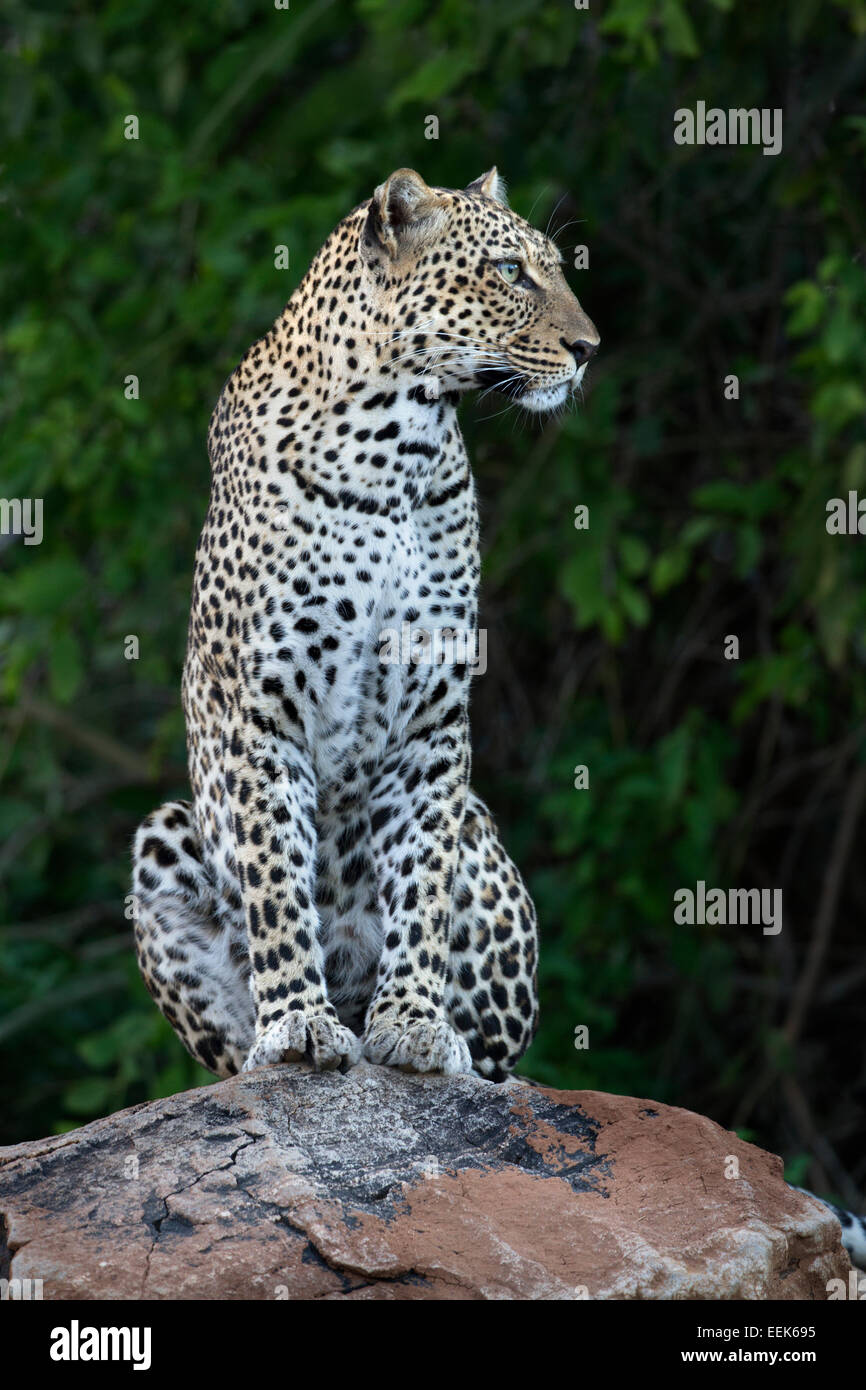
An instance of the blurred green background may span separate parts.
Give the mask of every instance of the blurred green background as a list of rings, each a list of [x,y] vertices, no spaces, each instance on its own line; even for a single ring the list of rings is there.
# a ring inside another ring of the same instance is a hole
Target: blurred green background
[[[0,536],[0,1030],[2,1138],[35,1137],[209,1079],[186,1055],[139,982],[124,912],[131,836],[140,817],[187,786],[179,690],[195,543],[208,496],[207,421],[227,373],[274,319],[332,226],[396,167],[414,165],[430,183],[461,187],[496,162],[518,212],[554,229],[571,268],[577,245],[589,247],[589,268],[568,275],[604,340],[581,408],[561,421],[528,421],[491,396],[461,412],[481,494],[489,671],[474,687],[475,778],[531,886],[542,922],[542,1029],[523,1070],[549,1083],[647,1095],[698,1109],[785,1155],[792,1175],[853,1202],[866,1184],[864,1133],[866,574],[862,539],[826,534],[826,500],[866,486],[866,102],[865,0],[593,0],[589,13],[564,0],[293,0],[287,12],[260,0],[210,0],[176,8],[157,0],[53,4],[7,0],[2,21],[2,447],[0,496],[44,498],[43,545]],[[674,145],[673,111],[696,104],[784,108],[784,152]],[[784,889],[785,929],[674,926],[672,893],[696,882]],[[739,636],[741,660],[723,659],[724,635]],[[574,507],[590,506],[590,530],[574,530]],[[575,765],[590,767],[590,789],[574,790]],[[574,1049],[576,1025],[589,1026],[590,1050]],[[278,244],[290,247],[290,270],[274,269]],[[739,376],[740,400],[724,398],[727,374]],[[126,116],[139,117],[140,139],[124,139]],[[128,634],[140,638],[140,659],[123,657]],[[139,376],[140,399],[124,398],[127,375]],[[439,117],[439,140],[424,138],[427,116]]]

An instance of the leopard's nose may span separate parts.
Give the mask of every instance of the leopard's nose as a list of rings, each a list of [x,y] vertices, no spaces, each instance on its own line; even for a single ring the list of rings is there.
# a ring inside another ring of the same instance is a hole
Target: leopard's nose
[[[585,339],[579,339],[570,343],[563,338],[561,342],[573,356],[578,367],[586,364],[595,353],[599,345],[599,340],[593,343]]]

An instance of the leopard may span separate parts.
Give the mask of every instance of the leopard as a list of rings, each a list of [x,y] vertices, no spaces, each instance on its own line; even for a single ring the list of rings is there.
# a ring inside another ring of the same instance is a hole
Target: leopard
[[[468,635],[477,635],[480,547],[477,492],[456,414],[467,393],[490,390],[530,413],[546,415],[570,403],[601,340],[565,279],[558,246],[511,208],[496,166],[461,190],[429,185],[409,167],[394,171],[331,232],[271,329],[248,350],[222,389],[208,429],[211,496],[196,552],[182,691],[192,798],[171,800],[142,821],[134,840],[135,948],[146,987],[190,1054],[219,1078],[283,1062],[344,1071],[361,1059],[411,1072],[506,1079],[531,1045],[538,1022],[538,933],[535,906],[485,804],[471,787],[470,686],[477,667]],[[411,633],[410,656],[385,659],[393,632]]]
[[[535,906],[486,806],[472,789],[469,696],[473,672],[465,644],[431,643],[431,633],[475,632],[480,574],[480,527],[474,480],[457,420],[457,407],[470,392],[492,390],[531,414],[554,413],[577,395],[601,337],[564,278],[560,249],[508,206],[504,182],[495,167],[461,190],[428,186],[413,169],[398,169],[335,227],[269,332],[253,344],[223,387],[207,431],[212,493],[197,549],[182,689],[193,800],[171,800],[142,821],[133,844],[134,944],[146,988],[190,1054],[219,1078],[282,1062],[345,1070],[361,1059],[415,1073],[473,1073],[491,1082],[505,1081],[527,1051],[538,1025],[538,932]],[[842,1243],[856,1268],[866,1269],[866,1220],[817,1197],[840,1222]],[[408,660],[385,659],[393,634],[407,629],[422,639]]]

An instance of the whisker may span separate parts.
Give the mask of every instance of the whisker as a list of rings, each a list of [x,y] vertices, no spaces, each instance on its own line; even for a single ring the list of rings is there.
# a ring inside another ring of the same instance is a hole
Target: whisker
[[[546,184],[536,197],[530,210],[526,220],[531,222],[533,214],[538,203],[548,192],[550,188],[550,184]]]
[[[553,232],[550,239],[556,242],[557,238],[561,236],[563,232],[573,225],[583,224],[587,222],[588,218],[574,218],[571,219]]]
[[[550,227],[561,204],[565,199],[568,193],[564,192],[558,200],[551,213],[545,231],[545,237],[550,237]]]

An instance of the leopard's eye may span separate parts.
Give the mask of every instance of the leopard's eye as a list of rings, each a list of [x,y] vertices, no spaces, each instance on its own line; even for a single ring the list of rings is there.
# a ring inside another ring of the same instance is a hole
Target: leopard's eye
[[[516,261],[502,261],[497,264],[497,268],[505,281],[510,285],[515,285],[520,278],[522,269],[520,263]]]

